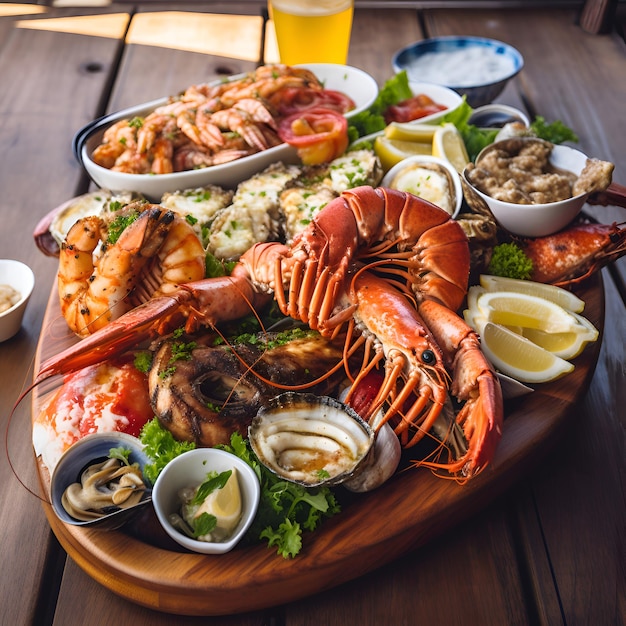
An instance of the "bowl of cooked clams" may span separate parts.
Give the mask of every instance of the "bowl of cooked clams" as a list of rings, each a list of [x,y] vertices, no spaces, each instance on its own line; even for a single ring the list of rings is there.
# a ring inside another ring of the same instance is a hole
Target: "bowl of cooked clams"
[[[561,230],[576,219],[590,194],[605,189],[610,184],[614,167],[612,163],[589,157],[580,151],[565,145],[557,145],[535,137],[515,137],[496,142],[483,149],[472,163],[468,164],[462,173],[465,197],[469,204],[480,211],[489,210],[501,227],[515,235],[531,237],[547,236]]]
[[[150,462],[139,439],[123,432],[95,432],[77,441],[65,451],[53,469],[50,481],[50,497],[52,508],[59,519],[66,524],[100,530],[115,530],[121,527],[143,512],[144,507],[150,505],[152,500],[152,485],[144,476],[144,468]]]

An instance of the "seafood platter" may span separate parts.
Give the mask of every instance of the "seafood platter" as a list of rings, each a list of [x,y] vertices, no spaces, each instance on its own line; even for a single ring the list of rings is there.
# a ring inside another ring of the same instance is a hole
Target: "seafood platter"
[[[282,604],[328,589],[401,556],[435,538],[485,506],[529,469],[551,445],[590,381],[600,349],[604,314],[602,281],[596,270],[624,254],[624,228],[573,222],[566,230],[540,239],[511,237],[481,205],[464,196],[461,209],[452,201],[446,209],[419,195],[417,180],[447,180],[439,170],[410,174],[414,192],[381,185],[385,172],[373,146],[326,138],[329,124],[305,148],[296,136],[296,159],[269,163],[233,183],[166,190],[156,202],[133,189],[98,189],[57,207],[35,230],[37,246],[60,265],[44,319],[32,388],[33,442],[49,524],[65,550],[93,579],[134,602],[167,613],[195,615],[233,614]],[[584,242],[591,229],[601,243],[566,267],[555,262],[554,247]],[[527,274],[517,278],[494,271],[511,263]],[[406,133],[428,132],[415,126]]]

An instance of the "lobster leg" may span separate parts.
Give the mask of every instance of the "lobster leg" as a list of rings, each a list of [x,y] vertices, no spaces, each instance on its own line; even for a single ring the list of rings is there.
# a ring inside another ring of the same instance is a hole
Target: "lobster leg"
[[[457,417],[457,422],[462,426],[469,447],[465,455],[453,462],[447,463],[423,462],[426,466],[445,469],[453,473],[461,472],[467,478],[481,471],[492,459],[501,436],[503,420],[503,402],[501,388],[496,373],[481,351],[478,336],[455,312],[432,301],[423,301],[418,308],[420,314],[435,337],[443,352],[447,367],[452,371],[451,393],[459,400],[466,402]]]

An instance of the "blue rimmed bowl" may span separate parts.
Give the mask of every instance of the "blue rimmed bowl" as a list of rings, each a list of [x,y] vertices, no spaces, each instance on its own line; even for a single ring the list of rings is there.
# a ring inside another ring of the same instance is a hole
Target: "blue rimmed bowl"
[[[406,70],[410,80],[434,83],[448,87],[461,95],[465,95],[469,105],[474,108],[490,103],[499,96],[508,82],[522,70],[524,63],[521,53],[509,44],[489,38],[462,36],[447,36],[427,39],[412,44],[396,52],[392,59],[392,65],[395,72]]]
[[[78,482],[84,470],[89,466],[107,459],[111,449],[120,447],[130,450],[129,462],[138,464],[143,473],[144,466],[152,462],[144,452],[142,443],[137,438],[123,432],[112,432],[110,433],[93,433],[79,440],[66,450],[55,466],[50,479],[50,498],[52,507],[58,518],[66,524],[100,530],[116,530],[132,520],[137,515],[143,513],[144,507],[150,505],[152,500],[152,488],[149,482],[139,503],[132,507],[119,509],[96,519],[85,521],[76,519],[65,510],[62,503],[63,494],[70,484]]]

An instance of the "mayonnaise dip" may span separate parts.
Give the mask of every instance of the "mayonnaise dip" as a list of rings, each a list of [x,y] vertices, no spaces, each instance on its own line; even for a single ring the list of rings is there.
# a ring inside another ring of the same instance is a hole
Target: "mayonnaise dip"
[[[411,79],[454,87],[466,87],[493,83],[505,78],[514,72],[515,68],[514,58],[494,53],[490,48],[479,46],[472,46],[453,50],[428,52],[412,61],[409,71]]]

